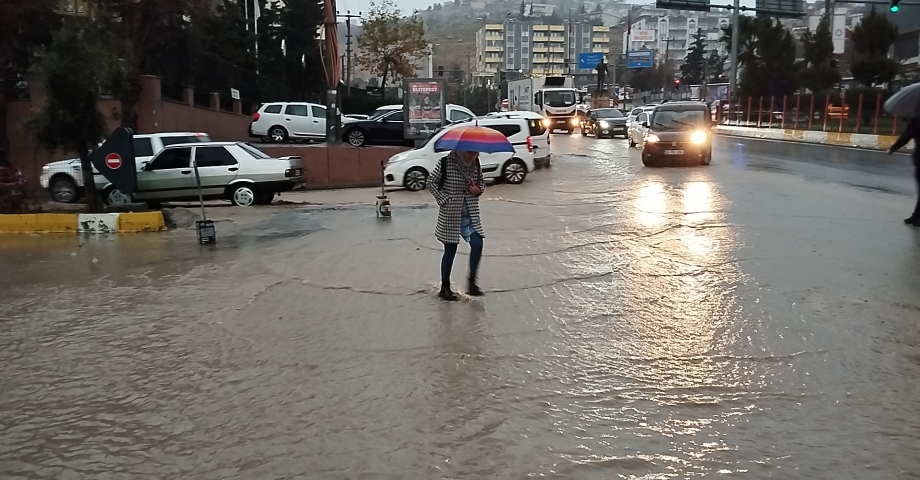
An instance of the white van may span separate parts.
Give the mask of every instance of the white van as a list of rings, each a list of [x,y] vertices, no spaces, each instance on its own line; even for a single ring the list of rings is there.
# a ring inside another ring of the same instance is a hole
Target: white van
[[[513,184],[523,183],[527,175],[535,169],[534,159],[533,138],[530,134],[530,120],[522,118],[497,118],[490,117],[477,119],[475,124],[497,130],[506,136],[515,149],[515,153],[480,154],[480,164],[485,178],[498,180]],[[434,145],[445,133],[455,128],[473,125],[472,121],[448,126],[436,132],[422,147],[394,155],[387,162],[384,173],[384,184],[389,187],[403,187],[411,191],[424,190],[429,175],[439,161],[447,152],[435,152]]]
[[[549,166],[551,160],[549,120],[545,118],[538,113],[530,111],[506,111],[508,112],[490,113],[486,118],[522,118],[528,121],[534,158],[535,167],[539,169],[545,166]]]

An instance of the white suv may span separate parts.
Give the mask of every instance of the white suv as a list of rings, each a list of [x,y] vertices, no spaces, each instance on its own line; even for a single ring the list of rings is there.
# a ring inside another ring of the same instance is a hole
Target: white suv
[[[251,137],[258,137],[274,143],[285,143],[293,139],[310,140],[324,140],[326,136],[326,107],[320,104],[297,102],[266,103],[254,114],[249,133]]]
[[[550,164],[551,157],[550,146],[550,132],[548,128],[549,121],[539,114],[531,111],[509,111],[488,114],[486,118],[521,118],[528,121],[535,167],[541,168]]]
[[[515,148],[515,153],[480,154],[480,162],[484,177],[488,179],[495,179],[514,184],[523,183],[528,173],[532,172],[535,167],[534,161],[533,138],[530,134],[530,120],[522,118],[483,118],[476,119],[477,125],[494,129],[504,134]],[[411,191],[418,191],[424,189],[429,175],[438,162],[447,153],[434,151],[434,146],[438,139],[451,129],[472,125],[471,121],[447,126],[438,131],[422,147],[394,155],[387,162],[384,173],[385,187],[403,187]]]
[[[53,200],[63,203],[74,203],[84,195],[84,183],[79,159],[70,159],[48,163],[44,166],[40,178],[40,183],[43,188],[48,190]],[[134,136],[134,150],[136,162],[136,167],[140,170],[160,151],[167,146],[177,144],[198,143],[211,141],[208,135],[204,133],[178,132],[166,132],[168,133],[140,134]]]

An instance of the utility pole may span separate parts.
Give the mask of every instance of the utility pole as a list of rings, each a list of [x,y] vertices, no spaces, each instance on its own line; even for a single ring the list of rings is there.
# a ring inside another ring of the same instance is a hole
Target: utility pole
[[[740,0],[734,0],[731,25],[732,29],[731,48],[730,79],[729,77],[729,98],[734,100],[736,97],[738,70],[738,54],[740,31],[739,15],[740,5]],[[831,0],[825,0],[828,2]]]
[[[323,51],[324,69],[327,84],[326,107],[326,141],[328,146],[338,142],[340,130],[338,108],[338,89],[340,80],[337,62],[339,61],[337,37],[337,24],[335,14],[335,0],[324,0],[323,9],[323,41],[324,47]]]
[[[351,88],[352,68],[351,64],[352,56],[352,36],[350,28],[352,18],[360,18],[362,14],[360,11],[357,15],[350,14],[350,11],[346,11],[346,14],[337,14],[338,17],[345,18],[346,30],[346,42],[345,67],[343,76],[345,80],[348,95],[351,96]]]

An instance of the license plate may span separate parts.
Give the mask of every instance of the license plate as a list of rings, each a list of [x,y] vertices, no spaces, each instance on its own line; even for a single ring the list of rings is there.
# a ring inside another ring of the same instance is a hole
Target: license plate
[[[665,150],[664,153],[666,155],[682,155],[684,154],[684,150]]]
[[[302,169],[295,169],[294,172],[294,176],[301,176],[302,174]]]

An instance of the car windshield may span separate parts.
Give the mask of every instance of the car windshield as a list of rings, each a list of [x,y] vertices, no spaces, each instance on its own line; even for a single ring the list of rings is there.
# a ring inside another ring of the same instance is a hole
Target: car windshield
[[[595,111],[595,113],[598,118],[610,119],[611,118],[623,118],[623,113],[616,109],[600,109]]]
[[[704,110],[687,110],[683,111],[667,110],[662,110],[654,113],[653,118],[653,125],[658,128],[663,128],[669,130],[688,130],[698,128],[706,125],[708,120],[709,112]]]
[[[554,107],[560,107],[575,105],[575,93],[572,91],[546,91],[544,94],[544,103],[549,106]]]
[[[375,120],[395,110],[396,109],[388,108],[380,108],[376,110],[367,118],[370,120]]]
[[[240,148],[250,154],[253,158],[260,159],[265,159],[272,158],[260,150],[257,149],[249,144],[242,143],[244,144],[238,144]]]

